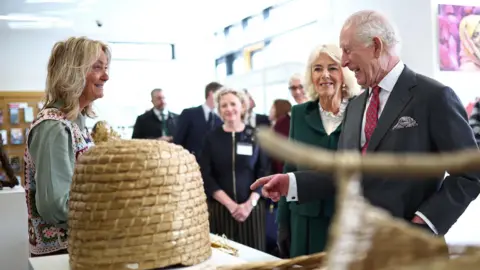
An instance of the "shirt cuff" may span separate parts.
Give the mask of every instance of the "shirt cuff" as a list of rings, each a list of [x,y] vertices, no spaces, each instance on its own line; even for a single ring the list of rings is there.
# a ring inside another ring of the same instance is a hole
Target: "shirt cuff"
[[[293,202],[298,201],[297,182],[294,173],[287,173],[287,174],[289,178],[289,183],[288,192],[286,197],[286,201],[289,202]]]
[[[421,213],[421,212],[418,211],[414,214],[416,215],[422,219],[435,234],[438,235],[438,231],[437,230],[433,224],[426,216]]]

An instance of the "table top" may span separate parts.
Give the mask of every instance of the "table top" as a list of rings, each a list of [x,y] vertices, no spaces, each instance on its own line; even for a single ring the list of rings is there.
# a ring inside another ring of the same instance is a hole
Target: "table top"
[[[238,257],[248,262],[257,262],[272,261],[279,260],[280,258],[273,256],[269,254],[244,245],[233,241],[232,240],[228,240],[226,239],[228,245],[232,246],[238,250]],[[213,234],[210,234],[212,240],[216,238],[220,238],[221,237]]]
[[[68,253],[64,255],[57,255],[40,257],[30,258],[29,263],[30,270],[70,270],[69,262],[69,258]],[[170,269],[181,270],[194,270],[215,269],[216,266],[225,265],[237,264],[241,263],[245,263],[245,261],[237,257],[232,256],[216,249],[212,249],[212,256],[206,261],[200,264],[194,266],[186,267],[176,267]]]
[[[189,267],[175,268],[175,270],[188,270],[207,269],[222,265],[236,264],[248,262],[253,262],[279,260],[280,259],[268,254],[230,240],[226,240],[229,245],[237,249],[238,249],[238,257],[232,256],[217,249],[212,248],[212,255],[210,259],[201,264]],[[68,253],[64,255],[58,255],[30,258],[29,261],[30,270],[70,270],[69,263],[69,258]],[[213,239],[220,236],[210,235]]]

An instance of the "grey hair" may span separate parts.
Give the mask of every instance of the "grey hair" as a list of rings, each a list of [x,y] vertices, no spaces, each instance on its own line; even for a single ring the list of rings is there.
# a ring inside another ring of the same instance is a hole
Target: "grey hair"
[[[299,80],[303,85],[304,83],[304,76],[299,73],[295,73],[290,77],[289,81],[289,85],[291,85],[292,84],[294,80]]]
[[[373,45],[373,37],[378,37],[385,45],[390,53],[398,54],[400,50],[401,40],[396,26],[391,22],[384,15],[377,11],[369,10],[362,10],[364,11],[359,11],[351,15],[344,24],[343,28],[346,29],[352,26],[355,26],[357,36],[358,40],[368,46]]]

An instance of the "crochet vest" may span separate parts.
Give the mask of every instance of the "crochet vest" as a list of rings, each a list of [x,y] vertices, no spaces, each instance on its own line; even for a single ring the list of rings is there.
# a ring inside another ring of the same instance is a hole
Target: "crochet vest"
[[[36,169],[29,152],[29,134],[27,134],[27,145],[24,158],[25,166],[25,185],[28,214],[28,229],[30,248],[31,253],[37,255],[45,254],[67,249],[67,230],[60,228],[48,223],[42,219],[38,212],[35,199],[36,187],[36,182],[35,175]],[[56,108],[49,108],[41,111],[31,125],[29,131],[42,122],[46,120],[54,120],[62,122],[71,133],[74,151],[76,154],[76,159],[93,145],[93,141],[89,134],[83,134],[77,124],[71,121],[67,120],[65,114]]]

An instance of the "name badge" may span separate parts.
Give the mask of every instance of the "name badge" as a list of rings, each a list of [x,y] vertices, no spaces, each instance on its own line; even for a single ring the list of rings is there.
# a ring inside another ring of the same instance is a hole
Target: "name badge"
[[[251,144],[241,143],[237,143],[237,153],[238,155],[242,155],[251,156],[253,153],[253,146]]]

